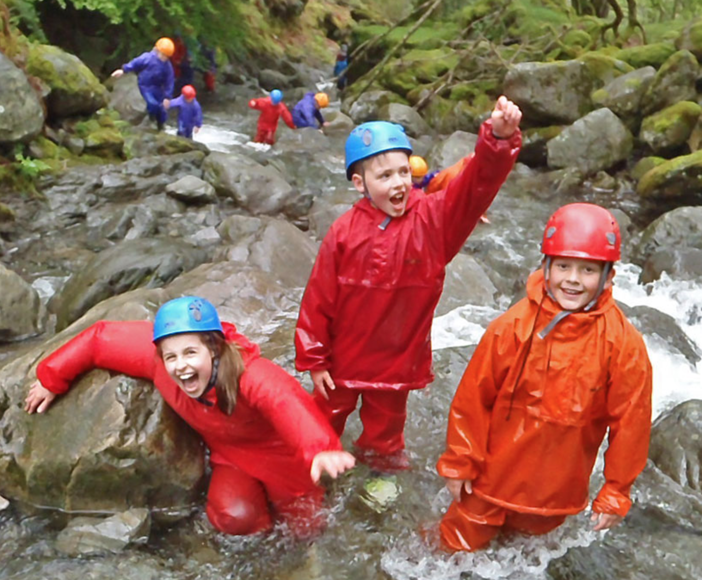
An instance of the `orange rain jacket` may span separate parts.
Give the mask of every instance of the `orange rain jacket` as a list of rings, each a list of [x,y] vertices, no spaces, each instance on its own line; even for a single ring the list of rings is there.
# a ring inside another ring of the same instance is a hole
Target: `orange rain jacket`
[[[546,293],[542,270],[531,275],[526,286],[528,296],[491,323],[476,350],[458,388],[450,410],[446,450],[436,466],[443,477],[473,481],[473,493],[491,503],[518,512],[549,516],[579,513],[587,506],[589,481],[599,447],[609,426],[609,447],[605,454],[604,484],[593,504],[594,512],[625,516],[630,507],[629,489],[647,461],[651,419],[652,371],[643,339],[615,303],[610,288],[603,293],[593,311],[569,314],[543,339],[537,335],[561,309]]]
[[[461,159],[451,166],[437,173],[430,181],[425,188],[425,193],[430,194],[436,193],[447,188],[450,181],[460,174],[466,164],[474,157],[474,153],[471,154]]]

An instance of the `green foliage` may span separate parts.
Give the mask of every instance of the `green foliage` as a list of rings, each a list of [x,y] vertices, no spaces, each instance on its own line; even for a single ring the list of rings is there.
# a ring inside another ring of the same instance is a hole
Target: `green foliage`
[[[40,160],[29,157],[25,157],[18,149],[14,156],[17,163],[15,167],[19,177],[33,181],[42,174],[50,170],[50,166]]]

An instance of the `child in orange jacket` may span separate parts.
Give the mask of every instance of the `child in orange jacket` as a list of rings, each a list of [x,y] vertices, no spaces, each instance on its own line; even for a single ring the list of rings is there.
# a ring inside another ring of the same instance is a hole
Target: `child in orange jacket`
[[[249,107],[261,111],[257,127],[257,132],[254,138],[254,142],[273,145],[275,141],[275,136],[277,129],[278,121],[281,116],[286,124],[292,129],[296,128],[289,110],[286,105],[282,102],[283,94],[280,90],[274,88],[271,92],[269,97],[249,100]]]
[[[316,400],[338,434],[342,434],[347,419],[361,398],[360,417],[365,431],[355,443],[361,459],[384,472],[409,466],[403,450],[408,391],[423,388],[433,380],[430,333],[434,310],[442,292],[446,266],[460,250],[479,218],[493,200],[513,166],[521,146],[520,109],[501,96],[490,119],[482,125],[474,160],[444,191],[430,197],[413,189],[409,161],[412,148],[402,126],[382,121],[367,122],[353,129],[346,143],[346,172],[362,198],[333,224],[322,243],[301,304],[295,337],[297,370],[311,372]]]
[[[442,543],[451,550],[475,550],[483,548],[502,530],[541,535],[561,525],[567,516],[587,508],[589,480],[600,445],[609,428],[609,446],[605,456],[605,483],[592,504],[594,531],[616,526],[630,510],[630,487],[646,464],[651,424],[652,371],[644,342],[612,298],[613,263],[620,259],[620,233],[616,220],[606,209],[591,204],[577,203],[564,206],[554,213],[546,227],[542,241],[543,267],[529,277],[526,297],[491,323],[473,355],[452,402],[447,433],[447,448],[436,465],[454,499],[440,525]]]

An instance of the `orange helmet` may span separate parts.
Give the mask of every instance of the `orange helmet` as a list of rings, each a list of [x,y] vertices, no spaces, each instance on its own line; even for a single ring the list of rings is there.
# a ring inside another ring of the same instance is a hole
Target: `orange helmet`
[[[191,99],[196,97],[196,89],[191,85],[185,85],[182,89],[182,96],[186,98],[187,99]]]
[[[409,164],[411,169],[411,173],[412,177],[424,177],[428,172],[428,166],[425,160],[421,156],[415,155],[411,155],[409,158]]]
[[[329,104],[329,99],[327,94],[323,92],[319,92],[321,93],[316,93],[314,97],[317,104],[320,108],[324,108],[328,106]]]
[[[174,54],[175,50],[175,46],[173,42],[170,38],[166,37],[161,37],[155,44],[155,48],[165,55],[165,56],[170,57]]]

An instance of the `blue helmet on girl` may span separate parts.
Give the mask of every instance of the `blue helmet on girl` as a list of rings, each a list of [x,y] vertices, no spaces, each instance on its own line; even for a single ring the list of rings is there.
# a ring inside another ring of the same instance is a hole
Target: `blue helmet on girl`
[[[345,163],[347,179],[351,180],[351,168],[357,162],[371,157],[380,153],[395,150],[405,150],[409,156],[412,152],[412,146],[401,125],[385,121],[373,121],[364,123],[353,129],[346,141],[345,150]]]
[[[271,102],[274,104],[277,104],[281,102],[283,98],[283,94],[280,90],[276,89],[273,89],[270,93]]]
[[[223,332],[223,328],[215,307],[207,299],[191,296],[187,296],[168,301],[159,308],[154,321],[153,342],[172,335],[186,333],[216,331]]]

